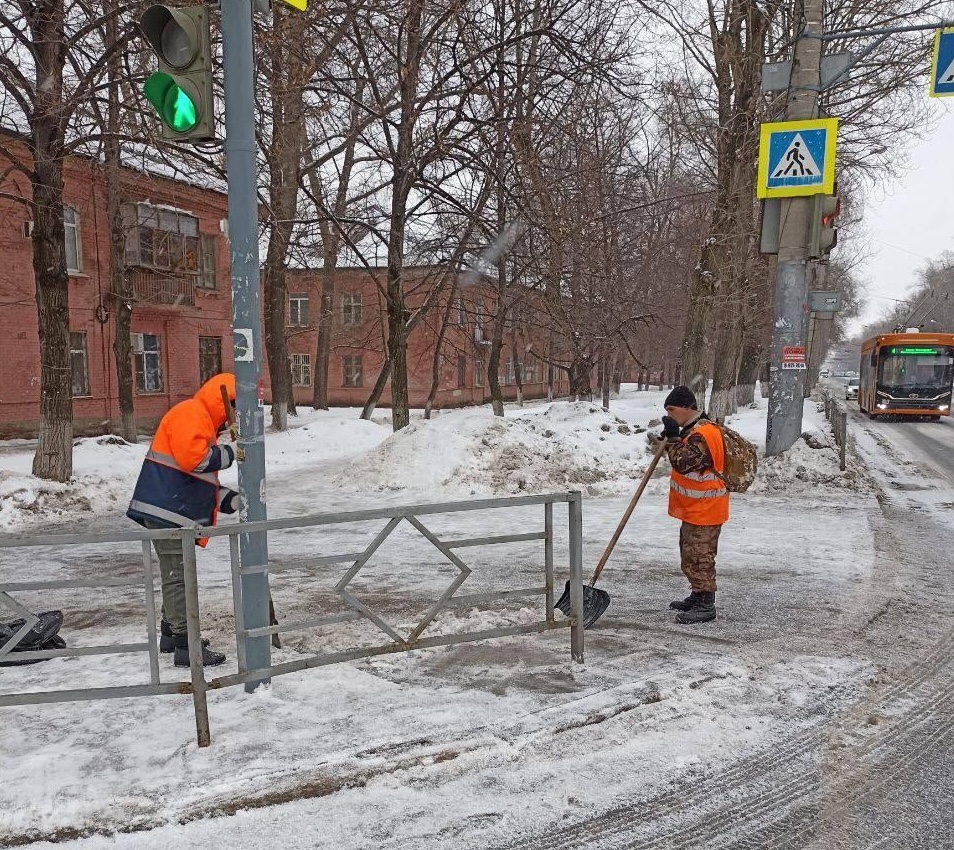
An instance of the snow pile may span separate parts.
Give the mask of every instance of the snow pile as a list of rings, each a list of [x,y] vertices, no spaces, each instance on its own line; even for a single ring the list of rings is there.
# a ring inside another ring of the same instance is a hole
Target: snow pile
[[[146,449],[145,445],[133,445],[113,436],[76,440],[73,451],[73,478],[63,483],[44,480],[30,474],[34,451],[28,449],[3,458],[0,473],[0,530],[17,531],[59,519],[76,519],[77,514],[106,514],[125,507],[131,494]]]
[[[561,402],[523,409],[519,415],[507,418],[446,416],[413,424],[388,438],[337,476],[335,483],[357,490],[372,489],[383,490],[429,488],[437,487],[466,494],[516,494],[581,489],[591,495],[616,494],[630,487],[645,469],[651,456],[645,434],[646,429],[588,402]]]

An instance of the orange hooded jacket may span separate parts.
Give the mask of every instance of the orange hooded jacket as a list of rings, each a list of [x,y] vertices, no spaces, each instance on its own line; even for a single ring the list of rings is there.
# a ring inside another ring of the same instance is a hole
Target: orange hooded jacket
[[[218,471],[230,467],[234,460],[232,449],[219,447],[216,442],[218,433],[226,424],[228,415],[222,398],[221,387],[225,386],[228,397],[233,404],[236,396],[235,377],[229,373],[222,373],[206,381],[192,398],[175,405],[163,416],[145,459],[126,515],[145,526],[146,521],[166,527],[181,527],[194,524],[211,526],[215,524],[219,507],[230,506],[235,491],[227,489],[220,495]]]

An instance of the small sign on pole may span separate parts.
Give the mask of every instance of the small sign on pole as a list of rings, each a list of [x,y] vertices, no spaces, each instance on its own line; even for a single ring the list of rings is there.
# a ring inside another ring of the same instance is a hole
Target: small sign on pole
[[[785,346],[782,350],[782,370],[790,369],[803,370],[807,368],[806,363],[805,346]]]
[[[809,312],[826,313],[832,313],[840,311],[842,306],[842,302],[841,293],[837,291],[819,291],[813,290],[808,292],[809,306]]]

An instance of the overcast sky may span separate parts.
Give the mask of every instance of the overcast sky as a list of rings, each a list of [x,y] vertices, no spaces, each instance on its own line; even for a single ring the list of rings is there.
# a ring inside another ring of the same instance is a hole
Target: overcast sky
[[[929,259],[936,259],[944,250],[954,250],[954,99],[936,99],[932,103],[935,113],[941,116],[937,128],[911,151],[911,167],[899,180],[872,191],[864,213],[865,230],[870,239],[871,255],[862,273],[868,284],[866,309],[861,320],[870,321],[895,299],[903,299],[919,268]]]

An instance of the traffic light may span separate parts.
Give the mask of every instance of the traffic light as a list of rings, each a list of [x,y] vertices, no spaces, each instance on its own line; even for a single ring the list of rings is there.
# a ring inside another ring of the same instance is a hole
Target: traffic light
[[[144,94],[157,111],[162,122],[162,139],[175,141],[198,142],[214,139],[213,70],[210,37],[209,6],[174,8],[163,5],[152,5],[141,15],[138,28],[158,56],[158,70],[145,81]]]
[[[837,220],[840,213],[840,198],[837,194],[833,195],[820,194],[812,196],[811,232],[809,250],[809,256],[813,258],[821,258],[826,256],[837,243]]]

